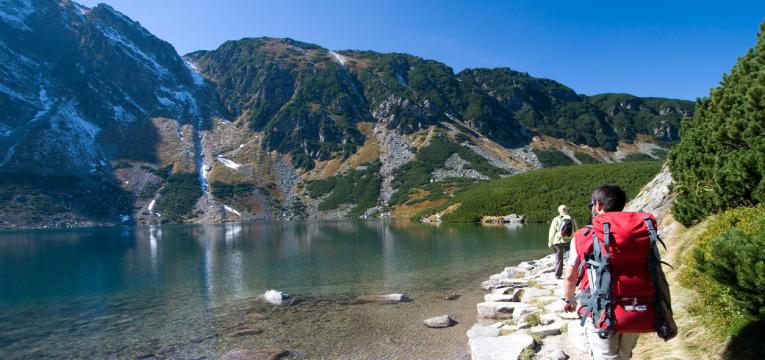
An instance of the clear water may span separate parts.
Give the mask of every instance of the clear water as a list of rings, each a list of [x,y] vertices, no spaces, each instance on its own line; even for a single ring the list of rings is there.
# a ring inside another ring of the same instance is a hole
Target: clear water
[[[214,359],[232,350],[282,347],[290,350],[290,358],[466,358],[466,331],[475,321],[475,305],[483,297],[478,283],[503,267],[547,253],[545,225],[483,227],[476,225],[425,225],[407,222],[374,221],[262,223],[24,231],[0,233],[0,359],[56,358],[145,358]],[[378,294],[403,292],[415,300],[393,305],[357,304],[350,300],[361,294]],[[270,288],[293,294],[300,302],[285,308],[260,304],[255,298]],[[428,329],[421,324],[423,319],[448,313],[459,322],[454,328]],[[453,291],[463,296],[451,302],[439,298]],[[241,330],[260,330],[258,334],[241,334]]]

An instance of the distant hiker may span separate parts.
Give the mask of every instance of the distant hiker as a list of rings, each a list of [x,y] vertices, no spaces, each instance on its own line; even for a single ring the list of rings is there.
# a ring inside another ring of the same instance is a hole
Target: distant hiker
[[[576,228],[576,224],[572,218],[568,214],[568,207],[565,205],[560,205],[558,208],[559,215],[554,218],[551,223],[548,235],[548,247],[553,248],[556,256],[555,274],[556,278],[561,278],[563,274],[564,260],[564,254],[568,250],[572,235]]]
[[[593,359],[630,359],[640,333],[654,332],[666,341],[677,335],[677,328],[673,320],[668,286],[662,270],[657,243],[663,244],[657,234],[656,220],[651,214],[643,212],[622,212],[626,202],[626,194],[617,186],[605,185],[593,190],[591,204],[592,224],[575,232],[567,262],[564,289],[565,311],[570,312],[576,309],[578,298],[581,325],[585,326],[586,337]],[[580,294],[574,298],[575,288],[581,275]]]

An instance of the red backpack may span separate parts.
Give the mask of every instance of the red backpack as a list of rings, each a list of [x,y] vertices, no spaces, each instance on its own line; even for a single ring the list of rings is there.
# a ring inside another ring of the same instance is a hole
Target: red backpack
[[[663,244],[657,235],[655,218],[650,214],[643,212],[607,212],[594,217],[592,226],[575,233],[576,248],[584,271],[580,285],[581,292],[578,297],[582,305],[579,310],[582,326],[588,317],[592,318],[594,326],[599,329],[599,337],[606,339],[616,332],[642,333],[655,332],[662,338],[668,340],[676,335],[677,329],[672,318],[669,292],[663,272],[657,242]]]

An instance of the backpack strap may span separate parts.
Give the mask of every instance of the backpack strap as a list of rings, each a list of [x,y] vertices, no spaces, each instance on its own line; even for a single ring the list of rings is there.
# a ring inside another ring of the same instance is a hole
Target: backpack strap
[[[583,326],[588,316],[592,318],[593,326],[601,327],[601,324],[605,326],[599,330],[598,334],[600,338],[605,339],[609,337],[613,334],[614,320],[613,305],[611,293],[611,275],[609,261],[610,255],[608,249],[610,242],[610,224],[604,221],[604,249],[601,249],[600,243],[594,230],[593,233],[592,258],[587,258],[587,268],[590,285],[590,292],[583,291],[581,295],[584,311],[583,315],[580,321]]]

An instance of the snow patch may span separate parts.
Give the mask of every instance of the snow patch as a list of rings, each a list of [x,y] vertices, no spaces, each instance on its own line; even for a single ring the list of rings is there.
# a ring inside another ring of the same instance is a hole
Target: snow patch
[[[0,160],[0,167],[4,166],[11,158],[13,156],[16,144],[14,144],[9,147],[5,154]]]
[[[204,85],[205,81],[199,70],[194,64],[189,61],[184,59],[184,63],[188,70],[191,75],[195,85],[200,86]]]
[[[0,84],[0,92],[2,92],[13,98],[31,104],[35,101],[31,99],[25,95],[18,92],[10,88],[3,84]]]
[[[235,209],[230,207],[226,205],[223,205],[224,209],[229,212],[241,217],[242,216],[240,212]]]
[[[112,106],[112,107],[114,114],[115,120],[116,118],[119,122],[126,123],[131,123],[137,120],[137,119],[133,114],[128,112],[121,106]]]
[[[24,31],[32,31],[26,23],[26,20],[28,16],[35,12],[35,10],[32,4],[31,0],[0,0],[0,19],[11,26]]]
[[[242,165],[223,157],[219,155],[215,158],[225,166],[234,169],[239,169]]]

